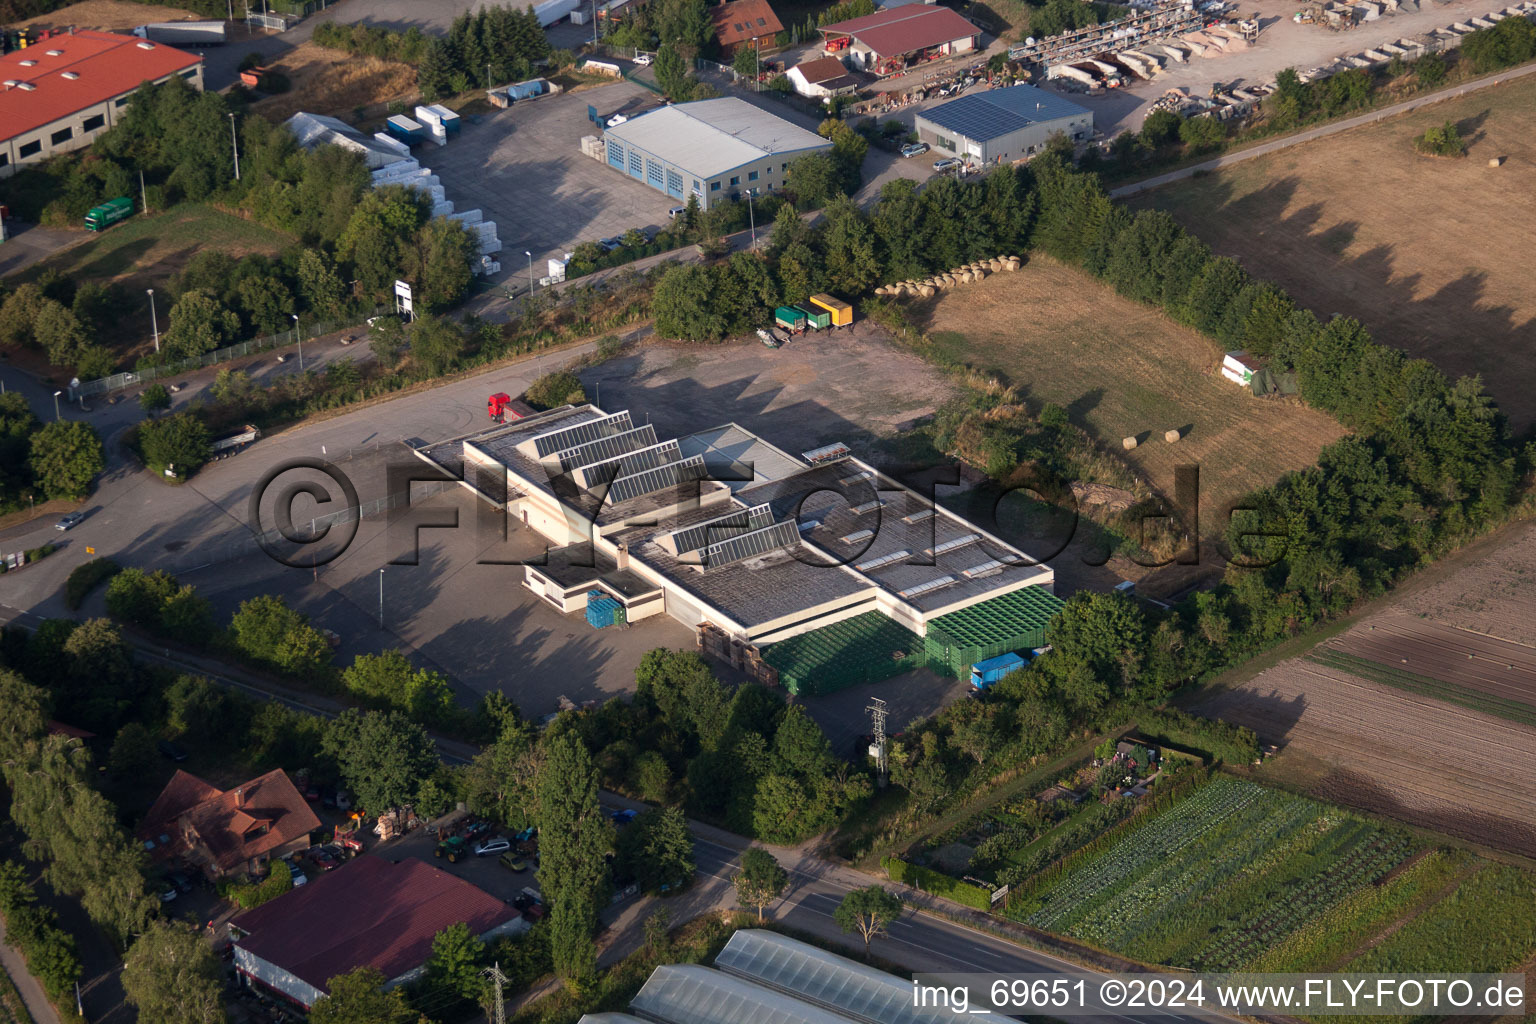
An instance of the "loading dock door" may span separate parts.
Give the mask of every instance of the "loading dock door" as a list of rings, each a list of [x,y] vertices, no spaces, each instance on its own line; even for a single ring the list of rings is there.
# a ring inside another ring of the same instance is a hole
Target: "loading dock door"
[[[682,176],[678,172],[668,169],[666,172],[666,192],[673,197],[679,198],[683,198],[683,181]]]
[[[625,167],[625,150],[623,146],[616,141],[611,140],[606,144],[608,163],[622,172]]]
[[[638,179],[643,179],[643,163],[641,155],[634,150],[630,150],[629,155],[629,171],[630,175]]]
[[[659,190],[663,188],[663,168],[661,164],[654,160],[647,159],[646,164],[646,182]]]

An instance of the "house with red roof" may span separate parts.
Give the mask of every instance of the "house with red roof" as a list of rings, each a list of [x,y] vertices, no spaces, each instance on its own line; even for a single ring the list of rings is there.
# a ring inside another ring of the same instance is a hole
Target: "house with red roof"
[[[726,55],[732,55],[739,49],[757,46],[766,50],[774,46],[776,36],[784,27],[767,0],[732,0],[710,9],[710,15],[719,45]]]
[[[264,872],[267,861],[309,848],[309,833],[320,826],[320,821],[284,771],[278,769],[225,791],[185,771],[178,770],[147,813],[136,834],[153,860],[162,862],[176,860],[198,869],[213,879]]]
[[[307,1010],[327,993],[329,980],[367,965],[379,970],[390,988],[416,979],[430,955],[433,937],[453,924],[465,922],[471,934],[487,939],[526,930],[529,924],[515,908],[466,881],[412,857],[396,863],[374,855],[363,855],[259,907],[237,915],[230,922],[236,969],[248,984],[266,990]]]
[[[33,44],[0,57],[0,173],[0,177],[12,176],[19,167],[44,161],[53,155],[84,147],[122,118],[131,95],[145,82],[158,84],[180,75],[195,90],[203,89],[203,61],[199,56],[129,35],[95,31],[54,31]]]
[[[824,26],[819,29],[824,39],[824,52],[828,55],[846,59],[853,68],[881,75],[898,73],[914,62],[939,58],[974,51],[979,43],[980,29],[949,7],[913,4],[879,11],[874,14]]]

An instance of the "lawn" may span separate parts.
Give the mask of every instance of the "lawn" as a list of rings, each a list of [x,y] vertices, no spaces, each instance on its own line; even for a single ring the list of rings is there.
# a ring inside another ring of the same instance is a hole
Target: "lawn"
[[[1159,494],[1173,495],[1175,467],[1195,463],[1200,469],[1200,527],[1207,540],[1222,533],[1230,503],[1287,472],[1314,464],[1321,448],[1345,433],[1335,420],[1292,400],[1260,399],[1217,374],[1222,353],[1217,343],[1168,319],[1162,312],[1120,297],[1110,288],[1083,273],[1036,254],[1019,272],[995,274],[980,283],[960,286],[930,301],[926,325],[944,357],[999,375],[1018,387],[1035,412],[1045,403],[1058,404],[1106,450],[1121,458]],[[1181,429],[1183,438],[1173,445],[1163,440],[1166,430]],[[1120,441],[1135,435],[1139,447],[1126,453]]]
[[[1130,206],[1166,209],[1219,253],[1237,258],[1252,274],[1275,281],[1323,319],[1337,312],[1360,318],[1382,342],[1431,360],[1450,376],[1478,374],[1519,431],[1536,421],[1536,363],[1527,357],[1536,339],[1536,299],[1528,284],[1528,228],[1536,218],[1536,79],[1524,78],[1372,125],[1353,129],[1164,187],[1131,200]],[[1472,144],[1465,160],[1435,159],[1415,154],[1411,139],[1449,119]]]
[[[294,241],[291,237],[203,204],[184,204],[162,214],[133,217],[31,266],[18,277],[29,281],[51,268],[81,283],[88,281],[115,282],[144,298],[143,291],[148,288],[160,289],[197,251],[215,248],[238,257],[258,253],[273,257]],[[99,340],[116,350],[147,347],[151,338],[147,301],[142,316],[130,316]],[[170,295],[157,296],[160,328],[164,329],[168,322]]]

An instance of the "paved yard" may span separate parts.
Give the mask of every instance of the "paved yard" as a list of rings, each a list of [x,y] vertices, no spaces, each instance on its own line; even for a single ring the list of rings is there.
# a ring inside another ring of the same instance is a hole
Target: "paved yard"
[[[429,144],[417,149],[417,159],[437,172],[456,210],[482,209],[485,219],[494,221],[504,248],[500,256],[504,277],[528,274],[526,251],[532,253],[536,276],[547,274],[546,258],[570,251],[577,243],[621,234],[630,228],[663,227],[676,200],[582,154],[580,138],[601,132],[586,118],[589,104],[603,115],[657,105],[656,95],[626,81],[577,93],[521,102],[466,127],[459,138],[442,148]]]

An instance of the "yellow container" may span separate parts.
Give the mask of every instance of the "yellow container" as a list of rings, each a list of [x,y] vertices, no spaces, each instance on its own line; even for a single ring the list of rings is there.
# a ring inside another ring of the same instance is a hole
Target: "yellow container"
[[[824,293],[810,296],[809,302],[830,312],[833,326],[846,326],[852,323],[853,315],[853,306]]]

